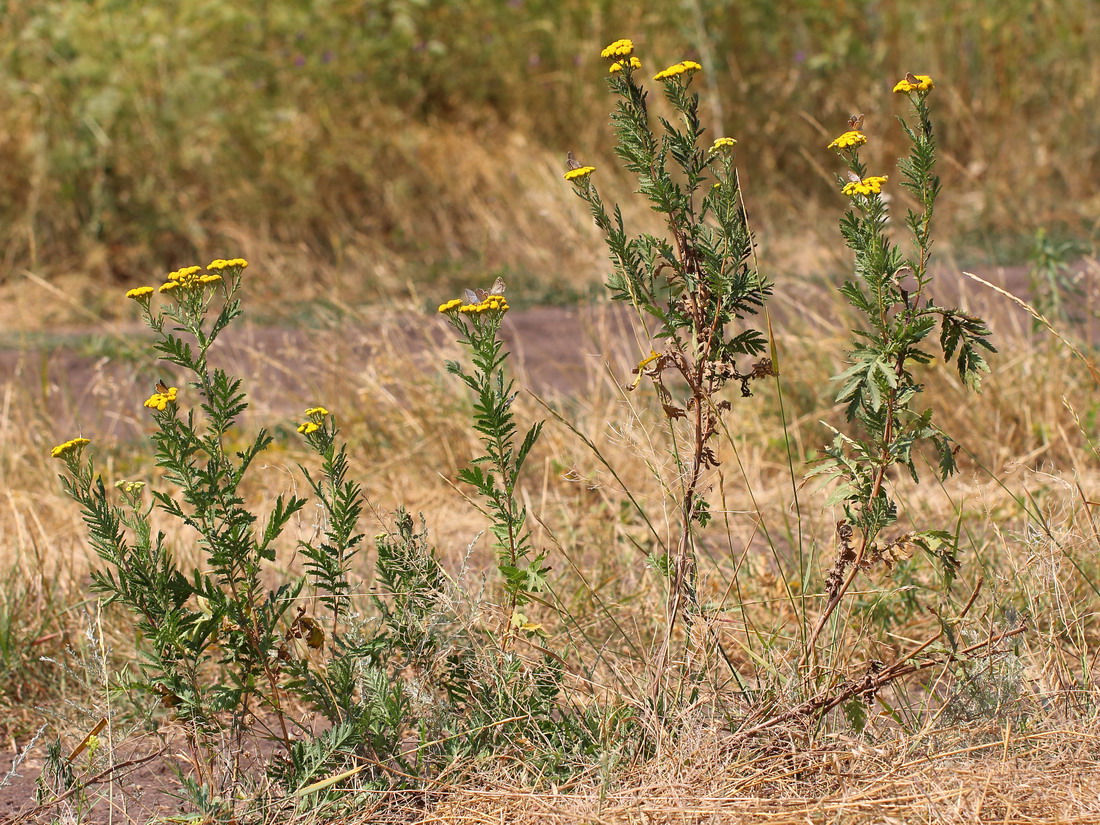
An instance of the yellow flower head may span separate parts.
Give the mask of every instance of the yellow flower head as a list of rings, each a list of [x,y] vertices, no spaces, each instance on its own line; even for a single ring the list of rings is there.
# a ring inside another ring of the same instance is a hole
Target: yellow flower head
[[[315,417],[322,418],[330,415],[330,412],[324,407],[317,406],[306,409],[304,414],[308,417]]]
[[[594,172],[596,168],[593,166],[583,166],[576,169],[572,169],[564,174],[564,180],[571,181],[586,178]]]
[[[180,287],[179,282],[175,281],[167,281],[159,287],[158,291],[161,293],[165,293],[170,292]]]
[[[853,181],[845,185],[842,190],[844,194],[850,196],[880,194],[882,184],[888,181],[888,176],[873,176]]]
[[[702,69],[701,65],[694,61],[687,60],[674,64],[659,72],[654,76],[654,80],[664,80],[672,78],[685,73],[693,73]]]
[[[133,299],[140,302],[148,298],[154,291],[153,287],[145,286],[127,290],[125,297]]]
[[[932,78],[927,75],[915,75],[911,73],[907,73],[905,77],[894,86],[893,93],[910,93],[915,91],[926,92],[934,88],[934,84]]]
[[[737,143],[737,140],[729,137],[721,137],[716,139],[709,151],[714,153],[724,149],[732,150]]]
[[[622,72],[628,65],[630,69],[638,69],[642,68],[642,62],[637,56],[631,56],[628,61],[617,61],[611,64],[609,68],[609,73],[614,74]]]
[[[506,312],[510,308],[505,298],[501,296],[489,296],[477,303],[467,304],[462,306],[458,309],[459,313],[481,315],[490,312]]]
[[[209,273],[208,274],[204,274],[198,277],[198,281],[203,284],[208,284],[217,282],[222,280],[221,274]]]
[[[161,292],[167,292],[178,287],[186,289],[193,289],[202,285],[199,274],[203,269],[198,266],[189,266],[169,273],[166,277],[166,282],[160,289]],[[172,284],[175,286],[168,286]]]
[[[831,142],[827,148],[834,148],[840,150],[854,148],[867,143],[867,138],[861,131],[855,130],[850,130],[842,134]]]
[[[631,39],[619,39],[610,44],[601,51],[601,57],[609,59],[617,59],[630,56],[634,50],[634,45]]]
[[[51,453],[51,457],[56,458],[66,458],[71,455],[79,453],[86,445],[90,443],[90,439],[77,437],[62,443],[52,448]]]
[[[462,298],[456,298],[441,304],[438,308],[439,313],[447,313],[459,308],[464,302]]]
[[[320,425],[311,421],[302,423],[297,429],[297,432],[306,435],[312,434],[320,429]]]
[[[169,387],[166,392],[155,392],[144,402],[143,406],[160,411],[164,411],[169,403],[175,403],[177,399],[178,387]]]
[[[216,259],[209,264],[206,268],[210,271],[221,271],[227,269],[235,269],[242,270],[248,266],[248,262],[242,258],[236,258],[232,259]]]

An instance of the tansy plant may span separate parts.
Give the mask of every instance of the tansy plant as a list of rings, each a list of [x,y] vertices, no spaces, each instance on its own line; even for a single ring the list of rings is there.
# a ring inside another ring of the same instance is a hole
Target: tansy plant
[[[248,506],[241,489],[257,458],[273,441],[264,429],[239,449],[238,418],[248,405],[241,380],[209,364],[208,355],[222,332],[241,312],[239,297],[247,261],[218,259],[204,269],[194,266],[172,272],[158,289],[142,287],[128,291],[155,335],[154,347],[169,371],[188,377],[179,388],[160,381],[145,403],[155,427],[152,440],[161,477],[156,485],[121,480],[113,496],[87,456],[89,439],[75,438],[58,445],[51,453],[66,466],[62,484],[83,510],[93,546],[106,567],[93,572],[94,588],[136,616],[141,660],[129,686],[151,692],[186,731],[192,754],[194,800],[208,800],[236,781],[245,737],[263,735],[277,742],[276,774],[290,791],[308,784],[358,750],[387,755],[397,750],[406,721],[402,685],[387,676],[385,650],[370,648],[350,616],[349,567],[362,539],[358,526],[362,503],[358,484],[348,479],[348,462],[330,411],[320,406],[307,409],[298,430],[321,463],[318,476],[302,469],[320,507],[315,539],[297,542],[305,574],[286,576],[286,560],[275,561],[285,527],[309,502],[301,496],[278,496],[263,515]],[[309,707],[330,723],[319,730],[292,716],[288,705]],[[153,522],[176,521],[186,538],[171,540]],[[172,549],[179,545],[195,547],[198,559]]]
[[[331,776],[384,788],[538,736],[547,749],[541,769],[563,770],[562,755],[590,741],[600,723],[568,715],[559,700],[563,662],[546,651],[541,665],[504,652],[517,634],[538,640],[545,632],[519,610],[544,583],[544,555],[534,553],[515,489],[523,463],[541,432],[535,424],[517,444],[499,325],[508,309],[502,286],[440,307],[471,351],[471,369],[448,365],[475,392],[474,421],[485,449],[459,477],[477,490],[490,519],[508,606],[498,632],[470,618],[482,607],[455,588],[410,515],[400,509],[393,529],[376,537],[375,575],[382,588],[365,599],[361,580],[353,585],[352,566],[365,538],[359,528],[364,503],[331,411],[321,405],[308,408],[296,428],[319,469],[301,467],[316,508],[304,496],[278,496],[263,514],[247,504],[242,488],[273,437],[263,430],[240,448],[239,417],[248,405],[241,380],[209,365],[208,354],[226,327],[238,316],[246,261],[236,259],[173,271],[159,289],[140,287],[127,292],[155,334],[154,347],[169,371],[188,378],[177,387],[161,380],[144,403],[155,427],[152,438],[160,478],[155,482],[122,480],[109,490],[90,459],[90,439],[76,437],[55,446],[51,454],[66,467],[62,484],[79,505],[104,568],[93,573],[94,588],[135,615],[141,661],[127,686],[150,693],[187,732],[193,774],[183,783],[198,810],[218,820],[235,815],[227,793],[241,780],[240,761],[249,741],[261,735],[276,744],[267,775],[276,780],[274,805],[311,807],[347,796],[330,796]],[[308,538],[293,541],[282,535],[292,521]],[[295,544],[303,573],[287,573]],[[171,539],[154,522],[177,522]],[[196,557],[175,551],[180,547],[195,547]],[[302,524],[308,513],[316,514],[316,525]]]
[[[607,47],[602,56],[613,61],[607,82],[618,100],[611,118],[617,140],[616,153],[636,177],[639,192],[664,219],[667,235],[629,234],[618,206],[608,212],[593,182],[594,166],[581,166],[572,156],[565,177],[588,206],[610,249],[612,271],[606,283],[614,299],[633,305],[651,331],[652,350],[638,362],[632,388],[644,379],[653,385],[673,435],[679,485],[675,493],[680,518],[677,546],[654,562],[669,577],[665,639],[654,671],[659,680],[677,619],[696,611],[696,530],[707,525],[711,510],[703,492],[705,474],[720,464],[715,447],[723,413],[732,405],[724,390],[731,384],[740,396],[750,396],[752,382],[774,374],[765,335],[745,321],[757,313],[771,289],[752,264],[752,241],[742,203],[734,157],[735,140],[724,136],[704,146],[698,95],[690,91],[693,77],[703,66],[687,59],[657,72],[653,77],[676,114],[675,121],[660,118],[655,125],[631,40],[619,40]]]
[[[499,335],[501,324],[509,306],[504,296],[505,284],[500,279],[487,291],[468,291],[465,299],[453,299],[441,305],[439,310],[459,333],[459,341],[471,353],[470,369],[452,360],[446,363],[447,370],[460,378],[474,394],[473,423],[484,449],[458,477],[476,490],[492,523],[491,529],[506,601],[503,640],[507,640],[515,630],[537,633],[540,628],[517,610],[529,601],[529,593],[545,589],[545,553],[534,552],[526,526],[527,510],[518,500],[516,488],[523,465],[541,432],[541,421],[532,426],[517,445],[512,404],[516,396],[505,369],[508,354]]]
[[[928,100],[934,85],[930,76],[909,74],[895,85],[894,92],[908,97],[914,115],[913,122],[900,118],[911,152],[899,162],[901,183],[917,204],[906,212],[905,223],[913,242],[908,253],[888,236],[889,211],[882,190],[888,176],[871,174],[859,151],[867,141],[861,116],[852,119],[848,130],[830,144],[847,167],[847,177],[838,180],[851,205],[839,224],[843,237],[854,254],[854,276],[843,284],[841,292],[863,320],[848,358],[850,367],[833,379],[840,386],[836,400],[845,405],[847,419],[857,426],[852,434],[837,433],[815,471],[837,481],[829,503],[842,505],[844,516],[837,526],[838,555],[826,581],[827,602],[809,638],[809,651],[859,573],[876,563],[890,564],[920,548],[941,562],[946,594],[958,565],[952,534],[934,529],[911,532],[885,540],[882,536],[898,517],[898,506],[891,494],[889,478],[894,467],[903,467],[918,482],[917,449],[927,443],[938,457],[938,472],[944,479],[956,471],[954,443],[933,422],[933,410],[919,404],[923,388],[918,373],[935,359],[927,346],[938,330],[938,348],[944,360],[953,361],[964,384],[976,392],[988,367],[982,353],[994,351],[985,321],[958,309],[939,306],[931,298],[932,223],[940,182],[934,171],[936,148]]]

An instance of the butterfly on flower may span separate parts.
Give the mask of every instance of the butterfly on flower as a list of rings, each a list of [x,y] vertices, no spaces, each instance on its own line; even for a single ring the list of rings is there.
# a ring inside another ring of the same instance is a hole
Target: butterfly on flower
[[[158,379],[155,385],[156,392],[166,395],[170,393],[170,389],[167,385],[162,379]]]
[[[567,154],[567,164],[570,170],[576,170],[582,168],[583,164],[578,161],[573,151],[569,150]]]
[[[503,278],[498,276],[493,284],[488,291],[480,289],[466,289],[465,294],[466,300],[471,304],[481,303],[490,297],[503,297],[506,287]]]
[[[862,113],[857,115],[852,115],[848,120],[848,129],[851,131],[862,131],[865,115]]]

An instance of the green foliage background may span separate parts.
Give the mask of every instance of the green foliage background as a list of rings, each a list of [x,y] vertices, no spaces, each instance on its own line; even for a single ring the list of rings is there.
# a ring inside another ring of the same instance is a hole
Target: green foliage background
[[[1092,0],[679,0],[662,4],[627,4],[596,0],[186,0],[170,3],[106,0],[35,2],[6,0],[0,19],[0,131],[0,237],[6,252],[0,279],[26,266],[57,270],[99,252],[123,280],[181,263],[229,238],[251,237],[302,247],[338,266],[347,248],[381,239],[387,249],[431,259],[433,242],[410,233],[402,216],[446,197],[449,181],[424,171],[424,143],[410,144],[411,129],[463,135],[484,146],[521,134],[531,158],[558,163],[568,147],[611,170],[601,47],[616,37],[633,37],[648,71],[687,57],[703,62],[704,119],[740,139],[739,162],[779,214],[818,198],[834,198],[822,148],[850,115],[883,101],[882,91],[907,70],[933,74],[938,84],[946,185],[956,194],[956,231],[1002,231],[1053,223],[1089,231],[1096,197],[1086,184],[1100,173],[1100,63],[1094,55],[1100,27]],[[871,111],[867,129],[885,135],[890,111]],[[876,149],[891,166],[901,147],[883,139]],[[461,164],[461,146],[440,146]],[[554,175],[542,174],[546,188],[560,186]]]

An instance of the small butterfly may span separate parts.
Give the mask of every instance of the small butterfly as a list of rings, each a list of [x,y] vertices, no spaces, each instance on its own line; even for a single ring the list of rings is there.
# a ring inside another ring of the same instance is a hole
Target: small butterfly
[[[168,394],[171,390],[161,378],[155,383],[155,388],[158,393],[164,394]]]
[[[570,170],[575,170],[583,167],[582,165],[577,159],[573,151],[569,150],[567,154],[567,164]]]
[[[862,180],[860,176],[855,173],[851,171],[848,171],[847,175],[850,182],[854,183],[858,183]]]
[[[852,131],[861,131],[863,127],[865,114],[852,115],[848,120],[848,128]]]
[[[907,72],[905,76],[906,82],[912,85],[916,85],[920,82],[916,76],[912,72]]]
[[[488,291],[480,289],[465,289],[465,296],[468,303],[479,303],[492,296],[498,297],[502,297],[505,292],[506,286],[503,278],[498,276],[493,284]]]

